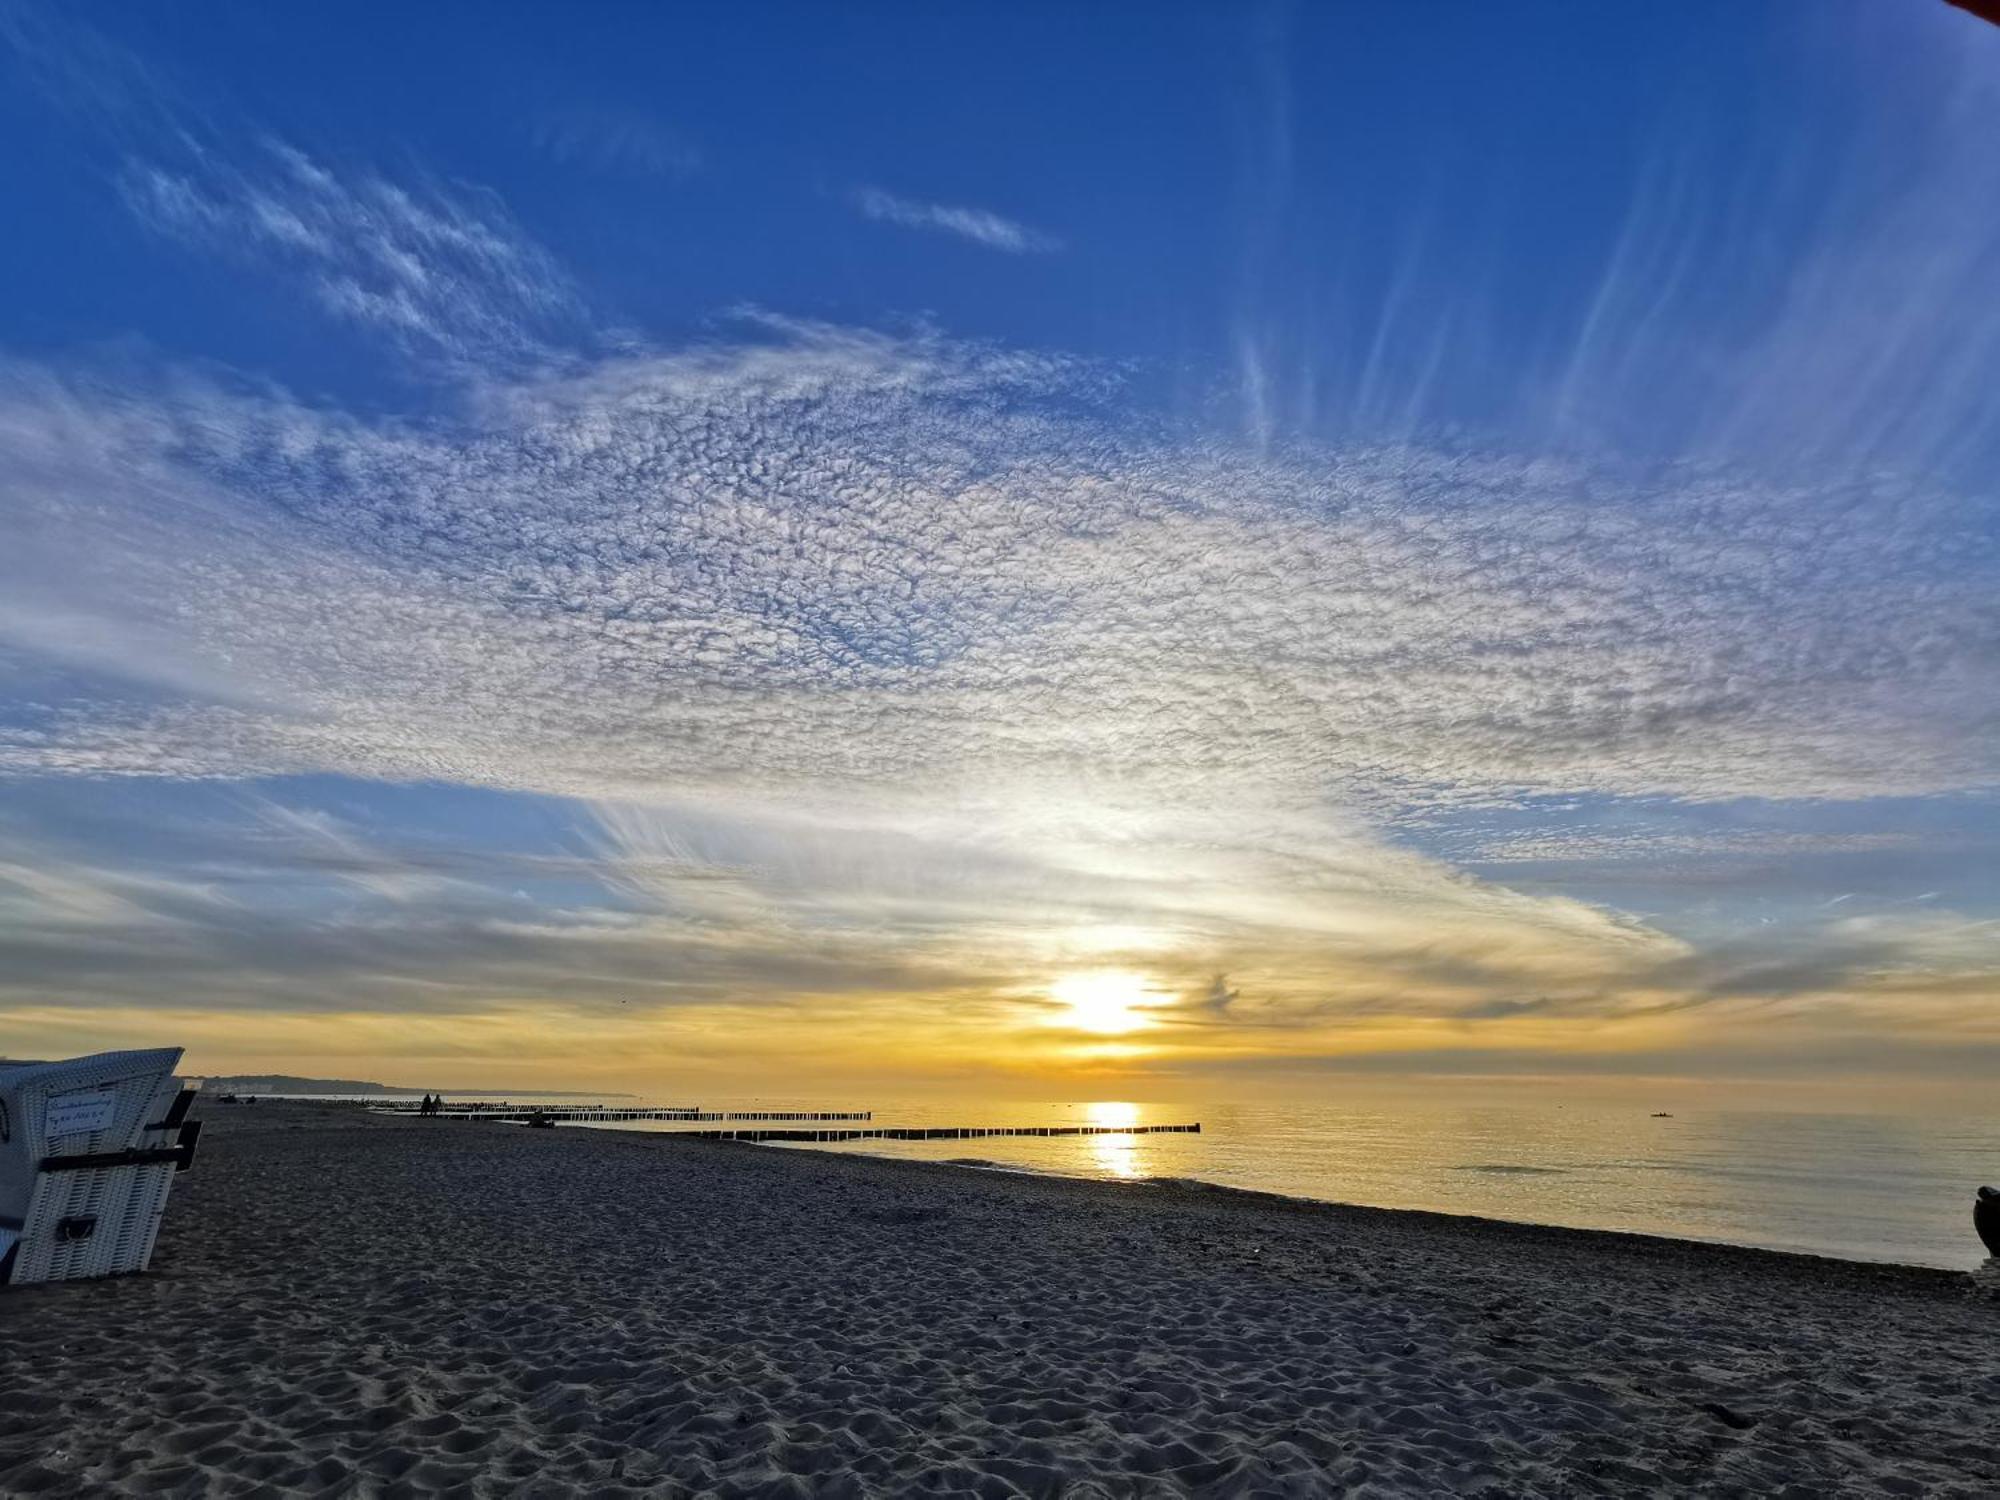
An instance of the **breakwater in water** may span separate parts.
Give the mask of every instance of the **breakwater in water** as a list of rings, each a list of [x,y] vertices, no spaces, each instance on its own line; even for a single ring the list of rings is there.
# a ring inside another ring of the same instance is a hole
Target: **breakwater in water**
[[[803,1129],[799,1128],[698,1130],[683,1133],[702,1139],[765,1142],[827,1143],[863,1140],[919,1141],[978,1139],[1005,1137],[1056,1137],[1159,1134],[1200,1134],[1200,1122],[1180,1124],[965,1127],[884,1127],[868,1129]]]

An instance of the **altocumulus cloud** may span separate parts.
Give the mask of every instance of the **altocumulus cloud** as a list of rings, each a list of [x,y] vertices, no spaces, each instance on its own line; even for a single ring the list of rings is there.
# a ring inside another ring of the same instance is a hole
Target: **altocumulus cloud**
[[[1075,398],[1067,364],[947,342],[786,325],[771,339],[602,364],[580,378],[487,388],[457,426],[372,423],[274,398],[192,385],[94,389],[16,370],[0,418],[9,469],[10,598],[44,597],[50,576],[70,578],[60,632],[18,604],[8,614],[16,643],[126,661],[172,693],[151,707],[93,701],[59,711],[51,738],[8,737],[0,754],[12,769],[257,775],[310,768],[611,796],[736,770],[774,786],[1065,785],[1100,775],[1170,800],[1236,781],[1306,805],[1333,787],[1358,804],[1504,799],[1551,791],[1692,797],[1839,797],[1956,791],[1991,779],[1995,559],[1952,541],[1949,504],[1900,491],[1790,492],[1700,473],[1624,476],[1498,457],[1345,448],[1264,460],[1119,422]]]

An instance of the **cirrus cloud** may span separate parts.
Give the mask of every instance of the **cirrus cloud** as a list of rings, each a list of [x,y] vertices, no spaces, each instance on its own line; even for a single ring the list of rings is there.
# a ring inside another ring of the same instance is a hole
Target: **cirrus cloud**
[[[915,229],[950,234],[988,248],[1014,254],[1053,252],[1063,247],[1058,238],[986,209],[913,200],[872,186],[857,189],[852,196],[856,208],[865,218]]]

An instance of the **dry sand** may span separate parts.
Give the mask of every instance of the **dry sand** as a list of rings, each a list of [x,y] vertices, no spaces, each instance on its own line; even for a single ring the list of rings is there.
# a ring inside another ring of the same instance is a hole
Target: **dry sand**
[[[350,1109],[269,1105],[215,1109],[196,1173],[180,1180],[149,1276],[0,1292],[0,1491],[11,1494],[976,1495],[1835,1493],[2000,1495],[2000,1305],[1962,1275],[1184,1189],[1096,1184],[654,1136],[375,1118]]]

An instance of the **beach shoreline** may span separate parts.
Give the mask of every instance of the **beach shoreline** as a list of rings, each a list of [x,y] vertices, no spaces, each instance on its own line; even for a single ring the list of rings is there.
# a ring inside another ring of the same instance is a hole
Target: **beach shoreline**
[[[1919,1278],[1945,1278],[1934,1289],[1953,1295],[1967,1284],[1968,1271],[1890,1257],[1846,1256],[1808,1250],[1784,1249],[1688,1235],[1548,1223],[1473,1212],[1379,1205],[1236,1185],[1193,1176],[1116,1178],[1069,1172],[1028,1164],[964,1158],[945,1158],[929,1161],[849,1149],[840,1155],[894,1166],[1018,1175],[1036,1179],[1096,1184],[1119,1192],[1143,1191],[1159,1195],[1186,1194],[1198,1199],[1210,1195],[1243,1200],[1245,1205],[1330,1211],[1336,1214],[1385,1214],[1402,1220],[1433,1221],[1490,1232],[1550,1232],[1563,1236],[1599,1237],[1609,1241],[1635,1241],[1655,1254],[1671,1254],[1677,1247],[1734,1252],[1810,1263],[1808,1274],[1823,1274],[1826,1266],[1913,1273]],[[811,1146],[743,1144],[755,1149],[814,1150]]]
[[[2000,1470],[1989,1432],[2000,1389],[2000,1303],[1962,1272],[1409,1210],[1368,1208],[1199,1183],[1128,1183],[593,1129],[544,1131],[392,1118],[349,1106],[209,1106],[203,1160],[177,1186],[148,1276],[0,1292],[0,1494],[674,1494],[1689,1493],[1996,1493]]]

